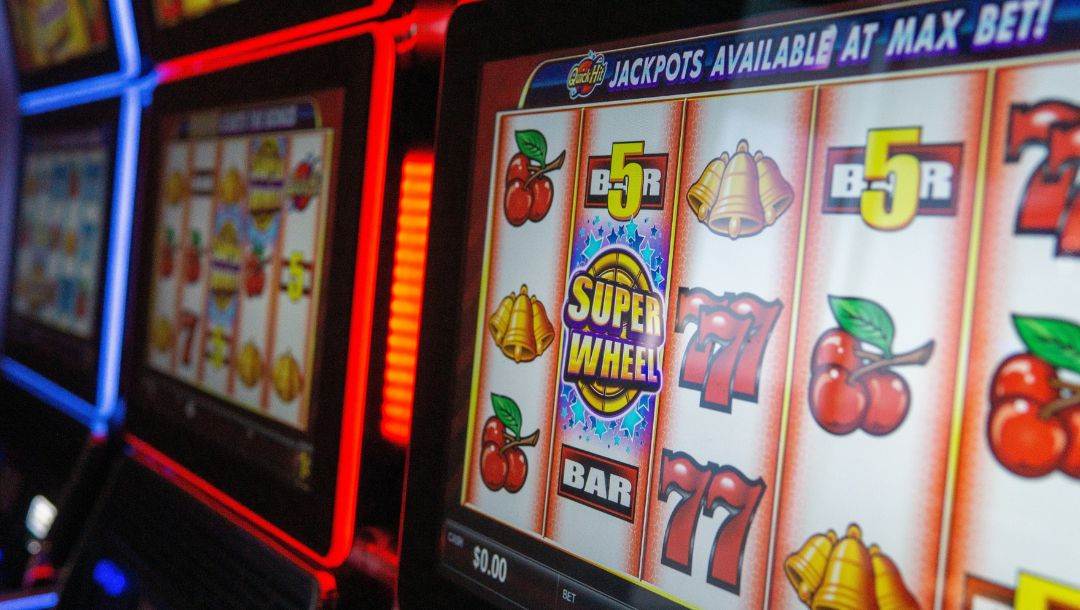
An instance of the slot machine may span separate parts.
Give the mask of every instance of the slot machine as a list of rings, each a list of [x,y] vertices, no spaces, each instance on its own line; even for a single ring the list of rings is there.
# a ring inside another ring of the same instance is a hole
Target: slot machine
[[[449,26],[440,107],[429,260],[422,323],[411,448],[398,593],[401,607],[464,606],[481,600],[505,607],[916,608],[1080,608],[1080,532],[1073,523],[1080,496],[1079,292],[1080,14],[1076,1],[858,3],[760,13],[735,5],[590,3],[569,13],[491,2],[459,6]]]
[[[5,169],[2,244],[0,385],[5,407],[0,415],[0,594],[20,595],[24,587],[49,583],[67,556],[103,476],[110,449],[108,436],[118,413],[119,339],[125,286],[137,136],[142,105],[138,96],[125,94],[116,84],[138,66],[137,56],[132,63],[125,33],[133,32],[127,4],[32,2],[13,0],[4,4],[7,58],[14,64],[10,93],[33,89],[19,96],[3,132],[16,145]]]
[[[418,294],[396,298],[389,288],[423,263],[436,68],[428,49],[438,49],[438,4],[407,8],[383,3],[303,3],[314,10],[354,10],[329,16],[299,14],[317,20],[264,34],[244,30],[244,20],[273,16],[300,3],[238,2],[186,12],[194,3],[158,2],[144,6],[157,29],[147,35],[147,48],[192,52],[157,65],[158,84],[144,124],[123,365],[126,417],[125,446],[62,580],[61,607],[310,607],[390,604],[394,577],[408,413],[401,413],[396,363],[384,357],[415,338],[397,336],[412,320],[393,322],[402,305],[418,304]],[[185,44],[203,44],[235,22],[250,38],[195,52]],[[418,278],[404,287],[418,291]]]
[[[139,75],[141,65],[129,0],[7,0],[4,4],[13,58],[18,71],[21,92],[46,90],[63,91],[68,95],[111,87]]]

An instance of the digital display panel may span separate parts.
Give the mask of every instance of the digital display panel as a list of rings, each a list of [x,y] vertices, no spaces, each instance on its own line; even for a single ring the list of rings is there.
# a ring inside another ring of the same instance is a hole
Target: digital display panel
[[[336,131],[340,129],[341,92],[324,92],[306,97],[240,108],[208,110],[165,119],[155,233],[146,363],[149,368],[243,410],[303,432],[310,422],[314,351],[322,292],[327,225],[332,207],[331,186]]]
[[[109,13],[104,0],[6,0],[16,58],[16,64],[21,71],[32,72],[59,65],[108,48],[111,43]]]
[[[241,0],[154,0],[153,4],[156,21],[159,27],[171,27],[181,23],[195,19],[223,7],[238,3]]]
[[[1080,182],[1080,93],[1079,12],[1075,1],[950,2],[892,6],[672,34],[665,42],[630,40],[485,63],[481,69],[466,273],[462,387],[454,391],[447,515],[439,548],[447,573],[504,600],[536,607],[556,604],[724,607],[1008,607],[1032,599],[1048,607],[1080,607],[1080,535],[1073,521],[1080,498]]]
[[[12,314],[83,341],[95,337],[100,295],[100,287],[112,158],[109,128],[89,128],[84,130],[41,133],[28,136],[18,202],[11,298]]]

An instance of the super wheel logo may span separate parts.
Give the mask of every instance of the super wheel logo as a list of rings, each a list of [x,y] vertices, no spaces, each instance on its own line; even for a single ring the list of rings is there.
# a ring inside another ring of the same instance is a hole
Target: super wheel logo
[[[653,288],[647,269],[633,253],[621,248],[612,248],[598,254],[585,269],[574,274],[564,312],[564,320],[568,329],[566,356],[563,367],[563,380],[575,384],[580,397],[593,412],[604,417],[615,417],[634,403],[641,391],[656,392],[661,386],[660,350],[664,340],[664,298]]]

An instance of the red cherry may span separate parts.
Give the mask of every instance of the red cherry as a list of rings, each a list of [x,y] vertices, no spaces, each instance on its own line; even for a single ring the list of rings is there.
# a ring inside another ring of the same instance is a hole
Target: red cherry
[[[528,217],[533,200],[531,193],[523,188],[523,182],[518,180],[512,180],[507,188],[504,201],[504,208],[507,220],[512,226],[519,226],[523,224]]]
[[[910,403],[910,390],[905,378],[892,371],[886,370],[875,370],[859,378],[865,388],[870,402],[861,428],[870,434],[880,436],[888,434],[897,429],[906,417]]]
[[[529,191],[532,196],[533,201],[529,213],[529,220],[536,222],[541,221],[547,214],[550,209],[553,198],[553,185],[551,180],[545,176],[541,176],[531,183]]]
[[[1002,362],[994,374],[991,392],[991,402],[995,403],[1004,398],[1015,397],[1027,398],[1038,404],[1043,404],[1058,398],[1060,394],[1050,383],[1057,378],[1056,369],[1044,360],[1028,353],[1022,353],[1011,356]]]
[[[861,362],[855,352],[858,347],[858,342],[851,334],[838,328],[834,328],[827,331],[818,339],[813,351],[812,370],[819,371],[829,366],[837,366],[850,372],[860,367]]]
[[[1080,406],[1075,406],[1060,412],[1055,416],[1063,423],[1068,438],[1066,451],[1059,465],[1062,472],[1074,478],[1080,479]]]
[[[815,375],[811,382],[809,392],[810,409],[813,416],[822,428],[833,434],[840,435],[848,434],[858,428],[865,417],[868,399],[867,392],[861,383],[849,384],[849,372],[837,366],[830,366]]]
[[[505,452],[506,460],[508,463],[508,470],[505,481],[505,489],[511,493],[515,493],[520,490],[526,479],[528,468],[528,463],[524,452],[518,447],[513,447]]]
[[[482,443],[492,443],[499,447],[505,444],[505,426],[501,420],[494,416],[487,418],[483,429],[482,438]]]
[[[493,491],[497,491],[503,487],[508,473],[508,464],[506,459],[499,450],[499,446],[493,443],[484,443],[482,450],[480,463],[482,480],[487,487]]]
[[[523,183],[528,180],[531,173],[529,167],[529,162],[527,157],[521,153],[517,153],[512,156],[506,172],[506,182],[508,186],[513,180],[518,180]]]
[[[992,451],[1000,463],[1011,472],[1024,477],[1041,477],[1053,471],[1061,461],[1066,449],[1067,437],[1062,421],[1055,417],[1044,419],[1039,416],[1039,405],[1022,396],[1000,400],[992,409],[988,424],[988,440]]]

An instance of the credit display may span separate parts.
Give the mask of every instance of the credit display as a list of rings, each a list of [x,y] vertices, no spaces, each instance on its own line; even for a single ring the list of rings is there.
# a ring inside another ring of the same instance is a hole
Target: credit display
[[[7,0],[7,6],[15,50],[16,64],[21,71],[32,72],[59,65],[68,61],[80,58],[108,47],[110,43],[109,13],[104,0]]]
[[[312,367],[320,301],[324,285],[323,257],[326,246],[336,129],[340,120],[342,95],[331,90],[300,99],[190,113],[165,119],[156,228],[146,362],[150,368],[235,406],[302,432],[307,429],[311,413]]]
[[[95,334],[99,299],[103,249],[112,160],[109,128],[89,128],[75,131],[41,133],[28,137],[18,203],[11,298],[12,313],[24,319],[40,324],[80,340],[90,340]]]
[[[449,573],[516,603],[589,603],[679,604],[702,607],[1029,607],[1080,607],[1080,533],[1073,523],[1080,496],[1080,139],[1080,2],[1039,1],[909,3],[677,34],[489,62],[482,66],[471,204],[475,230],[469,256],[476,313],[461,344],[471,359],[452,456],[451,505],[439,548]]]

